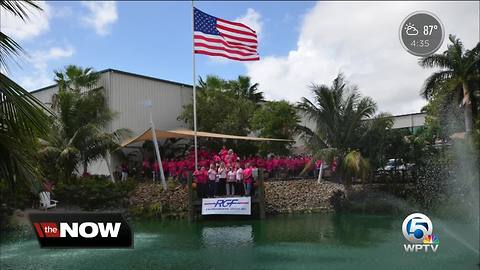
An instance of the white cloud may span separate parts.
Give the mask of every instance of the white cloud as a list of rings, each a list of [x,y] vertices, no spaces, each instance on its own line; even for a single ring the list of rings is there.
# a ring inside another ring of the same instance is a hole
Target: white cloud
[[[0,11],[0,16],[1,30],[6,34],[17,40],[27,40],[38,36],[45,32],[49,30],[49,20],[51,16],[50,7],[45,1],[39,1],[35,2],[44,10],[40,11],[35,9],[29,8],[28,16],[29,18],[25,21],[21,20],[18,16],[15,16],[11,13],[2,8]]]
[[[68,58],[72,56],[75,52],[75,49],[71,46],[67,46],[63,48],[61,47],[52,47],[46,50],[38,50],[31,53],[27,60],[33,67],[33,71],[29,75],[25,76],[19,78],[20,85],[24,87],[29,90],[34,90],[53,83],[53,74],[51,69],[49,69],[49,65],[53,62]]]
[[[261,14],[256,11],[252,8],[248,8],[247,13],[242,16],[234,20],[235,21],[240,22],[246,25],[256,31],[256,32],[259,39],[262,31],[263,24],[261,16]]]
[[[312,97],[308,86],[312,83],[324,83],[329,84],[341,70],[351,82],[359,86],[361,92],[377,101],[380,110],[395,113],[403,113],[418,112],[425,102],[419,95],[419,91],[425,79],[433,70],[423,70],[417,63],[418,58],[406,52],[400,44],[398,34],[399,25],[407,15],[417,10],[428,10],[437,15],[442,21],[446,29],[446,38],[440,51],[444,51],[448,42],[448,34],[453,33],[464,42],[465,48],[472,48],[479,40],[479,2],[371,2],[367,3],[355,2],[320,2],[307,13],[302,24],[296,48],[284,56],[262,56],[260,61],[246,64],[248,73],[254,81],[260,83],[261,90],[265,92],[267,97],[273,99],[286,99],[294,102],[299,101],[301,97]]]
[[[118,18],[116,2],[112,1],[97,2],[91,1],[83,1],[82,4],[90,11],[82,19],[87,25],[94,28],[97,34],[103,36],[109,34],[111,29],[111,25],[116,22]]]

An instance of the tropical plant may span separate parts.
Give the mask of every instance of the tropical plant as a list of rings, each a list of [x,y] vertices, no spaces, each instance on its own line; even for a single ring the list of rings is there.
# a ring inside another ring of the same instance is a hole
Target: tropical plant
[[[297,107],[307,118],[315,123],[314,130],[304,126],[301,128],[307,146],[313,153],[316,157],[311,160],[320,159],[332,161],[333,157],[337,157],[345,172],[349,171],[353,177],[365,177],[365,171],[369,168],[364,168],[369,163],[365,159],[365,154],[369,153],[369,149],[365,145],[372,137],[375,130],[385,130],[391,127],[393,121],[386,115],[375,115],[377,107],[374,101],[368,97],[362,97],[355,86],[349,86],[343,75],[339,74],[334,80],[332,86],[320,85],[313,85],[312,90],[314,97],[314,101],[304,98]],[[346,177],[348,182],[350,177]]]
[[[17,181],[26,181],[31,182],[38,178],[39,174],[36,170],[35,149],[35,144],[34,137],[46,134],[49,129],[49,110],[39,101],[32,95],[4,74],[8,69],[8,65],[9,60],[15,62],[17,58],[24,53],[22,47],[11,38],[0,31],[0,148],[0,178],[7,179],[9,183],[13,184]],[[1,1],[0,4],[1,13],[6,12],[18,17],[27,22],[29,13],[32,9],[41,11],[41,9],[34,1]]]
[[[255,104],[259,105],[265,101],[264,97],[263,92],[259,91],[258,88],[259,84],[257,83],[251,84],[251,78],[247,76],[238,76],[237,80],[232,80],[228,81],[228,88],[236,93],[240,97],[246,98],[251,101]]]
[[[205,80],[200,78],[197,93],[197,129],[200,131],[212,132],[245,136],[249,134],[250,130],[250,120],[256,108],[256,104],[250,100],[242,96],[238,96],[236,92],[231,90],[227,81],[215,76],[207,76]],[[251,142],[245,141],[228,141],[225,145],[236,149],[239,153],[244,154],[256,152],[256,147]],[[187,123],[190,128],[193,128],[193,106],[190,104],[185,106],[179,118]],[[211,141],[202,140],[201,143],[211,148],[221,148],[222,142],[218,140],[209,140]]]
[[[472,50],[465,50],[462,42],[453,35],[449,35],[449,39],[451,43],[442,54],[435,54],[421,58],[419,64],[425,68],[440,68],[441,70],[434,73],[427,78],[421,91],[421,93],[425,98],[430,99],[434,97],[437,93],[443,89],[454,93],[462,107],[464,112],[465,130],[466,134],[471,134],[473,129],[473,108],[478,107],[471,103],[477,102],[472,94],[472,85],[478,85],[480,78],[480,42]]]
[[[286,155],[290,153],[290,148],[293,143],[294,137],[297,133],[300,120],[295,107],[287,101],[269,101],[264,103],[256,110],[251,119],[250,122],[252,130],[256,131],[260,136],[264,137],[293,140],[290,142],[280,142],[270,141],[261,143],[259,149],[261,154],[265,155],[269,153],[272,153],[280,155]]]
[[[120,142],[128,132],[123,129],[111,133],[104,131],[108,122],[112,120],[115,114],[107,106],[103,88],[98,85],[99,75],[90,68],[85,69],[70,64],[61,72],[55,72],[59,91],[52,98],[52,109],[57,113],[58,117],[53,123],[54,129],[45,139],[40,141],[41,147],[39,153],[45,165],[54,164],[55,171],[59,172],[61,177],[67,180],[71,179],[79,164],[83,165],[83,173],[87,174],[89,164],[101,158],[107,160],[106,155],[119,147]],[[52,168],[45,167],[47,171]]]

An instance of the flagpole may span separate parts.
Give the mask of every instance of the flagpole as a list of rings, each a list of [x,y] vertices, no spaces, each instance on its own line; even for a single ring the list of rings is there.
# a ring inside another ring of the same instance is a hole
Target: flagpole
[[[192,0],[192,53],[193,75],[193,113],[194,135],[194,146],[195,166],[195,170],[198,170],[198,162],[197,143],[197,125],[196,104],[196,80],[195,59],[195,55],[194,34],[195,25],[194,10],[194,1]]]

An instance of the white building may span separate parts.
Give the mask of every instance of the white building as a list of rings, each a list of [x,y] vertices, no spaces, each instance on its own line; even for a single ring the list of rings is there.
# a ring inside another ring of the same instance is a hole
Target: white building
[[[183,108],[183,106],[192,102],[192,85],[169,81],[122,71],[111,69],[106,70],[99,71],[100,75],[99,84],[104,87],[108,105],[112,111],[116,112],[117,116],[110,123],[107,127],[107,131],[111,132],[122,128],[126,128],[130,130],[134,136],[139,134],[150,127],[149,108],[145,107],[145,101],[149,100],[152,104],[152,113],[155,126],[157,129],[167,130],[185,127],[184,122],[177,119]],[[59,91],[57,85],[52,85],[30,92],[37,98],[48,106],[50,106],[53,94]],[[97,174],[109,174],[105,161],[99,161],[89,166],[89,172]],[[112,158],[112,168],[116,168],[119,163],[118,159]]]
[[[151,101],[154,124],[157,129],[168,130],[187,127],[183,121],[178,120],[184,105],[192,103],[192,86],[190,85],[122,71],[111,69],[99,71],[100,75],[99,83],[105,90],[108,105],[110,109],[118,114],[115,118],[107,127],[107,131],[112,132],[118,129],[125,128],[129,129],[135,137],[150,127],[149,112],[149,108],[145,107],[145,101]],[[425,124],[425,113],[416,113],[394,116],[394,128],[408,128],[413,131]],[[30,92],[42,102],[49,106],[53,95],[59,90],[56,84]],[[89,166],[89,172],[96,174],[110,174],[105,161],[99,161]],[[294,146],[298,153],[304,153],[304,147],[303,142],[298,137]],[[301,124],[313,129],[316,125],[305,117],[301,117]],[[120,160],[113,156],[111,159],[112,168],[115,169],[120,164]],[[133,151],[129,148],[121,150],[125,153]]]

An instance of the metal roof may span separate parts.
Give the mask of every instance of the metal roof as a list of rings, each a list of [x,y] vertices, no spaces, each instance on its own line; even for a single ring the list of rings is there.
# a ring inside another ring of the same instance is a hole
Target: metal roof
[[[127,75],[136,77],[141,78],[158,81],[171,84],[187,87],[193,87],[192,85],[173,81],[161,79],[159,78],[148,76],[135,73],[128,72],[110,68],[109,69],[105,69],[97,72],[95,72],[101,74],[110,72]],[[53,87],[57,86],[57,84],[53,84],[48,86],[37,89],[30,92],[30,93],[34,93],[49,89]]]

